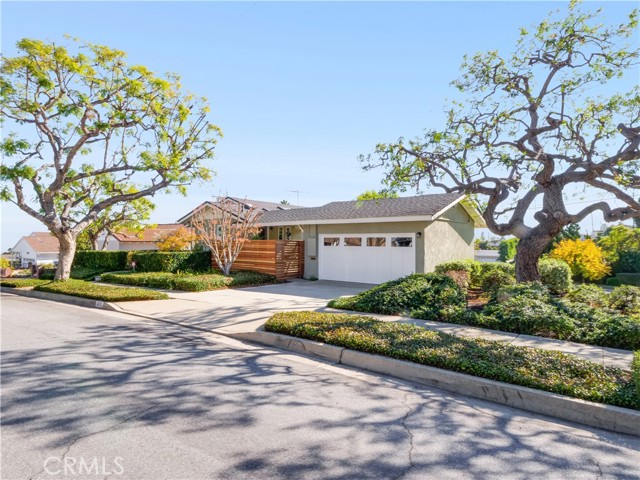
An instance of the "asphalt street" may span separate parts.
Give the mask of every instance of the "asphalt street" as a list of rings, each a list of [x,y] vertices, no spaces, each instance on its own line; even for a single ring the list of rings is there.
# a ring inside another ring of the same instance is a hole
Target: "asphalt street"
[[[579,426],[439,390],[356,371],[182,327],[114,313],[1,294],[2,479],[281,479],[493,479],[640,479],[640,439]]]

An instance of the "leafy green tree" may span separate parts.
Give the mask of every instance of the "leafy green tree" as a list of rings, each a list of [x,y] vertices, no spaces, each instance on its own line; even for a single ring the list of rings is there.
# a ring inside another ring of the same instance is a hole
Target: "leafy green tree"
[[[504,262],[510,260],[514,258],[516,254],[517,246],[519,242],[519,238],[512,238],[501,241],[498,248],[499,252],[499,261]]]
[[[146,198],[140,198],[129,202],[115,205],[106,209],[99,213],[95,221],[88,226],[78,237],[78,249],[89,250],[106,250],[110,235],[123,230],[138,233],[147,228],[152,228],[147,222],[156,206]],[[104,233],[104,239],[100,243],[100,238]],[[87,209],[91,209],[91,204],[89,204]]]
[[[398,198],[399,195],[396,192],[383,190],[378,191],[372,190],[368,190],[357,196],[356,200],[360,201],[381,199],[388,198]]]
[[[55,278],[62,281],[68,278],[79,235],[99,218],[101,213],[130,202],[174,189],[183,194],[191,182],[210,179],[209,165],[220,130],[207,120],[208,108],[204,99],[184,92],[177,75],[157,76],[144,66],[126,64],[124,52],[104,46],[74,41],[67,46],[24,38],[17,43],[18,57],[2,57],[0,68],[1,119],[6,133],[0,145],[4,158],[0,173],[2,199],[14,203],[25,212],[43,223],[60,242],[60,259]]]
[[[464,58],[461,78],[452,83],[461,93],[461,100],[453,103],[443,129],[429,131],[416,139],[378,144],[374,153],[361,157],[365,170],[382,166],[386,173],[386,184],[393,189],[404,189],[428,183],[447,192],[465,193],[485,201],[482,207],[483,217],[491,232],[501,236],[512,235],[520,239],[515,259],[517,281],[539,280],[538,260],[551,240],[566,226],[576,224],[594,212],[601,211],[606,222],[640,217],[640,204],[628,191],[639,187],[638,162],[640,158],[640,87],[636,84],[627,92],[611,94],[611,88],[602,86],[629,73],[636,76],[640,52],[637,40],[637,10],[633,10],[624,24],[609,26],[598,24],[597,13],[582,13],[576,2],[571,2],[564,18],[552,14],[530,32],[523,28],[514,53],[503,55],[494,50]],[[577,211],[568,211],[565,196],[579,186],[590,193],[605,192],[624,204],[615,208],[605,201],[595,202]],[[529,221],[528,213],[537,201],[541,206]]]
[[[604,257],[611,265],[615,265],[618,261],[621,252],[628,251],[636,251],[640,250],[640,228],[634,228],[624,225],[617,225],[608,228],[605,232],[598,237],[597,242],[598,246],[602,249]]]

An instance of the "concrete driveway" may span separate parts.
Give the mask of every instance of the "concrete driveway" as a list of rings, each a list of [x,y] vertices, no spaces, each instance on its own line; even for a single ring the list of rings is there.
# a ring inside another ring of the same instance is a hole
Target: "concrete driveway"
[[[314,310],[325,307],[328,301],[339,296],[354,295],[373,286],[368,284],[327,281],[311,281],[296,279],[286,283],[266,286],[193,293],[189,292],[168,292],[171,300],[124,302],[116,304],[122,312],[150,317],[226,333],[253,331],[260,327],[271,315],[279,311]]]

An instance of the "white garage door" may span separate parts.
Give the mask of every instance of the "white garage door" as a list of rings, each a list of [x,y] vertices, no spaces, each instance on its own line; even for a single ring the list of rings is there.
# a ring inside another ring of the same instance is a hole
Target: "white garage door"
[[[380,283],[407,275],[415,272],[415,241],[414,234],[353,234],[319,235],[319,279],[368,283]]]

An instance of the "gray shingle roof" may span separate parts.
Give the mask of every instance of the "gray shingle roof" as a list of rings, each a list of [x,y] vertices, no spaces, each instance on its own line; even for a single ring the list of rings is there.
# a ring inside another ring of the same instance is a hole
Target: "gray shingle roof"
[[[311,223],[315,221],[341,220],[414,216],[433,216],[464,196],[457,193],[450,194],[435,194],[395,198],[360,201],[348,201],[332,202],[320,207],[300,208],[295,208],[288,210],[262,212],[259,223],[264,224],[280,224]]]

